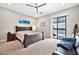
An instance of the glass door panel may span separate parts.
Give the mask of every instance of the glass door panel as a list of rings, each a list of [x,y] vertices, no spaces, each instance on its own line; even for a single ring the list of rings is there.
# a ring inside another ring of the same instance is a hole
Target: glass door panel
[[[66,30],[66,28],[65,24],[66,26],[65,17],[59,17],[58,20],[58,38],[60,39],[66,36],[66,32],[65,34]]]
[[[54,18],[52,24],[53,22],[53,29],[52,27],[53,31],[52,32],[54,33],[52,34],[54,38],[57,38],[57,20],[58,19]]]

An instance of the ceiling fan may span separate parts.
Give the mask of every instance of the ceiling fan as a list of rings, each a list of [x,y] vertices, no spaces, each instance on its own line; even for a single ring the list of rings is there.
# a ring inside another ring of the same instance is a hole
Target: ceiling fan
[[[46,3],[45,3],[38,5],[38,3],[35,3],[35,7],[34,5],[26,4],[24,5],[28,6],[33,7],[35,8],[37,13],[38,13],[38,8],[44,6],[48,4]]]

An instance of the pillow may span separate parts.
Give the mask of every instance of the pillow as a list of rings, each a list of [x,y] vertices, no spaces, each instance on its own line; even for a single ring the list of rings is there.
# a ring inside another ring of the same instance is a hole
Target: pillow
[[[75,39],[73,38],[63,38],[59,44],[58,45],[63,48],[67,50],[71,50],[73,47],[75,43]]]
[[[41,40],[43,40],[42,33],[38,33],[38,34],[27,35],[27,33],[24,37],[24,47],[26,47],[31,44],[32,44]]]

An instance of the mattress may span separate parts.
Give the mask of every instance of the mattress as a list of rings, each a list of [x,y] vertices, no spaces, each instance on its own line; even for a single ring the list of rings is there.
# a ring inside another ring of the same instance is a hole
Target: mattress
[[[57,48],[57,43],[56,39],[44,39],[46,40],[42,40],[33,44],[30,45],[26,48],[14,51],[15,52],[7,53],[10,55],[52,55],[52,54]]]
[[[16,37],[22,41],[23,43],[24,37],[25,34],[30,35],[40,33],[40,32],[28,31],[20,31],[16,32]]]
[[[17,40],[9,42],[7,42],[0,45],[0,53],[7,53],[20,49],[24,48],[23,44],[21,43]]]

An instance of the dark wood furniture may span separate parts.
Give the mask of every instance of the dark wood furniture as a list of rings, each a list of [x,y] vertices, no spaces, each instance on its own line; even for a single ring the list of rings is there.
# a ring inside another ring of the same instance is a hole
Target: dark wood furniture
[[[32,32],[32,27],[31,26],[29,27],[24,27],[16,26],[15,30],[17,30],[14,32],[23,31],[27,31],[31,30]]]
[[[18,38],[17,38],[15,33],[11,34],[13,33],[9,32],[7,34],[7,42],[11,41],[18,40],[21,42],[22,41]],[[21,31],[25,31],[32,30],[32,27],[22,27],[16,26],[15,30],[17,30],[15,32]]]
[[[7,35],[7,42],[17,40],[16,35],[15,34],[11,34],[11,32],[8,32]]]

